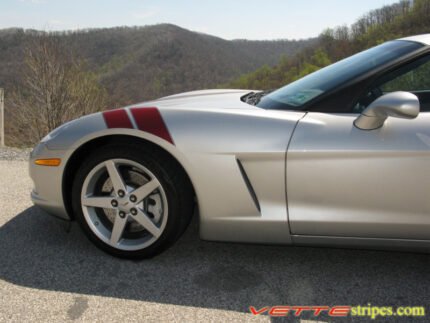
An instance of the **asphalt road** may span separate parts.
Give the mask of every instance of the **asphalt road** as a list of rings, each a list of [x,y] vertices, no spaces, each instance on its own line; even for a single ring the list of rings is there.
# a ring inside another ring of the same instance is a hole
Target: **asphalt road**
[[[430,301],[430,255],[374,251],[251,245],[205,242],[198,239],[198,224],[195,220],[181,240],[172,248],[154,259],[136,262],[113,258],[94,248],[81,233],[77,225],[72,225],[70,232],[66,232],[64,223],[51,217],[32,205],[29,196],[31,185],[25,161],[0,161],[0,321],[98,321],[102,322],[121,321],[167,321],[171,322],[194,321],[270,321],[268,316],[252,317],[247,309],[251,305],[258,307],[280,305],[386,305],[394,306],[419,305],[427,306]]]

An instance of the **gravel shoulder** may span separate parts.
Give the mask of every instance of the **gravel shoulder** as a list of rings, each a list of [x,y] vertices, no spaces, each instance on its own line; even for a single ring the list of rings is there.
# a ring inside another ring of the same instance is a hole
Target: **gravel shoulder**
[[[19,161],[27,161],[29,158],[30,153],[32,149],[33,148],[22,148],[4,147],[0,147],[0,160]]]

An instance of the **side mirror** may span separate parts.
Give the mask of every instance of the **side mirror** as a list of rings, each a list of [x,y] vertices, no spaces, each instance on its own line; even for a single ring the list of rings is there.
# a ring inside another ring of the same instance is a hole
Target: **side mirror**
[[[392,117],[408,119],[413,119],[417,117],[420,111],[420,104],[417,96],[409,92],[398,91],[386,94],[380,97],[370,104],[353,123],[358,128],[364,130],[372,130],[380,128],[388,117]]]

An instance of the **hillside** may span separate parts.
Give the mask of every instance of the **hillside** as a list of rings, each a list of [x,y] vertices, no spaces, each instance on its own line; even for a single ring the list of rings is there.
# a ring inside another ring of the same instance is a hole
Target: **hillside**
[[[279,62],[280,56],[290,56],[295,54],[306,46],[312,44],[313,40],[293,41],[284,40],[274,41],[251,41],[239,40],[229,41],[208,35],[190,31],[171,24],[161,24],[152,26],[131,28],[125,27],[58,33],[70,49],[86,60],[90,69],[96,72],[109,94],[111,107],[150,99],[174,93],[196,89],[211,88],[231,80],[244,73],[250,72],[265,64],[274,65]],[[0,30],[0,87],[10,88],[19,84],[24,56],[23,49],[38,31],[15,29]]]
[[[239,88],[246,88],[266,90],[278,88],[334,62],[358,52],[374,46],[386,41],[417,34],[430,33],[430,0],[402,0],[400,2],[371,11],[363,16],[350,26],[341,26],[323,31],[316,42],[293,56],[285,57],[275,66],[263,66],[255,71],[241,76],[232,82],[220,86],[222,87]]]

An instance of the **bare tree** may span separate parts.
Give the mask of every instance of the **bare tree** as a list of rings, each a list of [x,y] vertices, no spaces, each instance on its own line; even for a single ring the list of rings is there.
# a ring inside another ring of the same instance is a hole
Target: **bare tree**
[[[48,133],[65,122],[83,115],[102,110],[105,106],[107,97],[106,91],[99,84],[96,76],[85,69],[85,64],[80,60],[63,44],[61,38],[54,34],[42,33],[36,37],[25,49],[25,58],[23,72],[23,79],[21,87],[11,95],[10,101],[12,105],[13,119],[22,139],[25,143],[32,143],[39,140]]]

